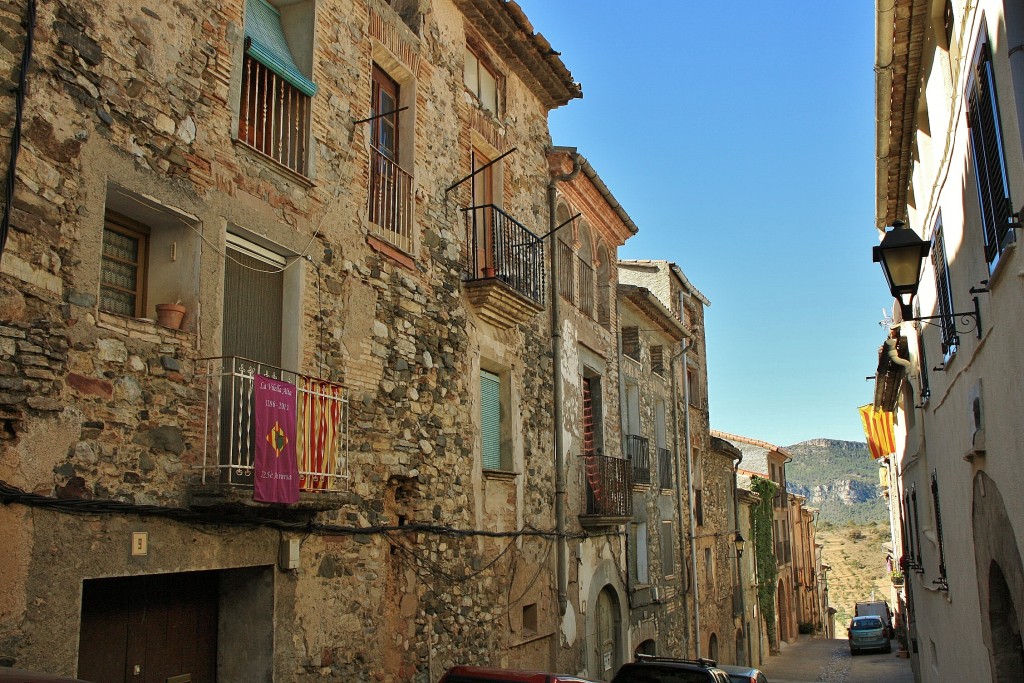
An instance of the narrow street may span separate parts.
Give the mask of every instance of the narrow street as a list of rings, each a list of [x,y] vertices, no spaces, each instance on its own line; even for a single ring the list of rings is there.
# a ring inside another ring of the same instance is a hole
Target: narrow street
[[[861,654],[851,658],[846,640],[814,638],[801,640],[796,644],[785,647],[780,655],[769,658],[761,667],[771,683],[912,683],[913,677],[909,660],[897,657],[895,653]]]

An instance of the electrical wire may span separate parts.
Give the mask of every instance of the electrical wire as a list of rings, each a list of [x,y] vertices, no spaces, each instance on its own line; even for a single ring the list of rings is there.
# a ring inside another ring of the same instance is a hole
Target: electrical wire
[[[420,523],[408,523],[400,525],[372,525],[363,527],[309,522],[296,522],[247,514],[240,511],[213,510],[201,511],[184,508],[130,503],[109,499],[64,499],[27,492],[0,479],[0,502],[6,505],[13,503],[65,513],[94,515],[133,514],[144,517],[155,517],[206,525],[226,525],[246,527],[267,527],[288,531],[301,531],[326,536],[385,535],[396,532],[407,533],[419,532],[454,538],[476,537],[517,539],[523,537],[558,538],[557,531],[529,528],[513,531],[494,531],[474,529],[462,529],[450,526]],[[586,536],[576,533],[577,538]]]
[[[17,86],[15,90],[15,122],[11,137],[10,158],[4,190],[5,201],[2,218],[0,222],[0,259],[4,251],[9,233],[15,186],[17,177],[17,161],[20,149],[25,99],[27,88],[28,71],[30,67],[36,19],[36,0],[28,0],[27,11],[24,24],[26,33]]]

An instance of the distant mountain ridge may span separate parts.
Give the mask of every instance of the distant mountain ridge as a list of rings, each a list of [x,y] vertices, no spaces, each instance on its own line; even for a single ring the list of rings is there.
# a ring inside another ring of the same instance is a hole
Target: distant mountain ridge
[[[818,438],[785,447],[794,457],[786,467],[788,490],[807,499],[807,505],[820,509],[819,520],[837,525],[853,522],[859,524],[887,521],[887,502],[881,495],[877,463],[871,458],[867,443]]]

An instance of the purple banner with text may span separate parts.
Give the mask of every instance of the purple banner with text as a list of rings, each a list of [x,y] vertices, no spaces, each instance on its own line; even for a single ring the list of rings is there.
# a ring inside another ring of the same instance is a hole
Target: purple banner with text
[[[295,385],[260,375],[254,375],[255,442],[254,481],[254,501],[280,503],[296,503],[299,499],[299,477],[295,445],[296,415],[296,390]]]

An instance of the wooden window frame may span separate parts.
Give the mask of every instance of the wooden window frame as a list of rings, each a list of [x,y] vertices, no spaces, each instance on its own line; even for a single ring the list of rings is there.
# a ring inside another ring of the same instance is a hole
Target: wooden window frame
[[[471,42],[467,42],[465,51],[474,57],[476,69],[476,88],[475,92],[463,77],[463,83],[467,91],[471,93],[484,109],[496,117],[500,115],[503,98],[502,97],[503,76],[494,66],[490,59],[486,57],[484,51]],[[495,82],[495,100],[493,109],[484,100],[482,94],[482,86],[481,71],[485,71]],[[470,66],[468,60],[464,66],[464,71],[468,70]]]
[[[101,292],[105,288],[124,293],[129,293],[135,297],[135,312],[131,317],[139,318],[145,315],[146,307],[150,229],[144,224],[112,211],[107,211],[104,220],[104,239],[101,245],[101,268],[100,286]],[[133,263],[110,257],[103,251],[103,246],[106,242],[105,236],[108,231],[116,233],[122,236],[137,240],[139,257],[137,262]],[[104,283],[102,275],[104,271],[104,265],[108,260],[131,265],[136,271],[136,287],[134,291]],[[99,310],[114,315],[124,315],[102,308],[102,296],[100,297]]]

